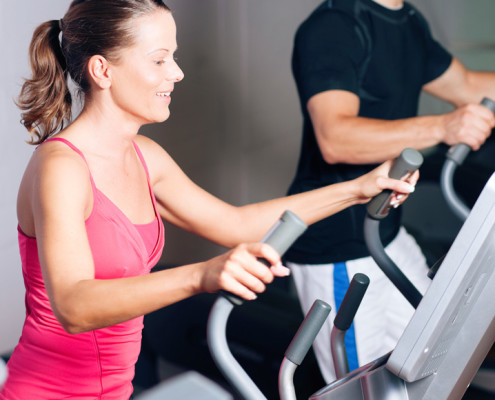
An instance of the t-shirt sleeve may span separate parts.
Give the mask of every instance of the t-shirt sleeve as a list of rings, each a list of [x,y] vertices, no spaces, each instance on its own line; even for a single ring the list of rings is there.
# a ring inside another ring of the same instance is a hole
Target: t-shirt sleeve
[[[305,104],[314,95],[327,90],[346,90],[357,94],[359,87],[359,69],[366,55],[365,43],[360,39],[356,23],[349,17],[341,13],[328,11],[314,15],[302,24],[296,35],[293,54],[293,70],[294,76],[302,103]]]
[[[427,55],[427,62],[424,75],[424,80],[423,84],[430,82],[443,74],[451,64],[453,57],[432,35],[428,22],[417,10],[416,12],[416,17],[417,17],[425,39]]]

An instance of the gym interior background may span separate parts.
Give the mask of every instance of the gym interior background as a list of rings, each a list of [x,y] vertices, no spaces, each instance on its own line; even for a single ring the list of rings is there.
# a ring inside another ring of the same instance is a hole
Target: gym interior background
[[[185,74],[185,80],[176,86],[173,96],[172,114],[167,123],[144,127],[142,132],[161,143],[196,183],[228,202],[239,205],[283,195],[292,179],[298,157],[302,123],[296,91],[290,68],[292,42],[297,26],[321,0],[166,0],[174,13],[178,25],[179,63]],[[0,2],[0,40],[2,59],[0,66],[0,113],[2,145],[0,149],[0,175],[3,189],[0,201],[0,252],[1,256],[0,303],[0,354],[8,354],[17,342],[24,317],[24,291],[17,245],[15,199],[22,172],[33,149],[24,142],[29,137],[21,125],[19,112],[13,102],[25,77],[29,74],[27,51],[34,27],[46,20],[62,18],[68,6],[69,0],[31,1],[25,2]],[[437,39],[471,69],[495,69],[495,25],[492,21],[495,14],[495,3],[491,0],[411,0],[426,16]],[[426,179],[405,206],[405,222],[421,241],[430,244],[431,259],[454,237],[460,225],[452,214],[447,211],[434,180]],[[204,259],[216,255],[222,248],[167,225],[166,245],[161,265],[179,265]],[[450,106],[423,95],[419,113],[438,113],[448,111]]]

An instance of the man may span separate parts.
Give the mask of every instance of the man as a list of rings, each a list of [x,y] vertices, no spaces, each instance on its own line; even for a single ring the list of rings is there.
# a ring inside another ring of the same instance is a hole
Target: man
[[[302,146],[298,168],[289,193],[298,193],[331,183],[349,180],[361,175],[382,161],[396,157],[405,148],[425,149],[440,143],[451,145],[466,142],[474,151],[480,148],[495,125],[495,118],[489,110],[479,104],[483,97],[495,97],[495,74],[468,70],[432,37],[427,22],[417,9],[402,0],[335,0],[323,2],[300,26],[295,39],[292,64],[302,108],[304,121]],[[363,240],[363,224],[366,210],[364,206],[355,206],[310,227],[307,232],[287,253],[286,259],[291,268],[303,310],[307,312],[316,298],[324,299],[337,309],[350,279],[357,271],[370,275],[371,283],[355,320],[354,330],[347,334],[354,343],[347,346],[351,369],[364,364],[384,354],[394,347],[414,310],[386,278],[370,257]],[[426,261],[414,240],[400,225],[400,210],[394,210],[381,224],[381,238],[390,256],[422,293],[428,286]],[[330,383],[335,377],[329,346],[331,324],[335,315],[332,310],[331,321],[322,331],[315,342],[315,352],[325,380]],[[447,114],[417,117],[418,102],[421,89],[456,106],[455,110]]]

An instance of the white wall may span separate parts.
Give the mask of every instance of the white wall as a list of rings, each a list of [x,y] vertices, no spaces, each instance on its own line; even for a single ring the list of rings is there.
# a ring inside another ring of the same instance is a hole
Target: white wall
[[[283,195],[292,178],[297,162],[301,130],[300,110],[290,68],[290,59],[293,36],[297,26],[321,0],[168,0],[178,23],[179,62],[187,78],[176,87],[172,105],[172,116],[167,123],[143,128],[143,132],[159,141],[198,184],[225,200],[235,204],[244,204]],[[19,180],[32,148],[23,142],[28,135],[19,123],[20,116],[12,100],[18,93],[23,76],[28,75],[27,50],[33,28],[45,20],[62,18],[70,0],[31,0],[23,2],[0,0],[0,102],[1,141],[0,154],[0,172],[2,180],[0,239],[0,353],[10,350],[17,341],[24,314],[23,289],[17,246],[15,199]],[[467,64],[474,68],[489,68],[495,64],[492,42],[495,28],[492,20],[495,4],[492,0],[413,0],[430,19],[435,34]],[[163,263],[179,264],[202,259],[217,254],[218,248],[202,240],[168,226]],[[442,112],[446,106],[426,98],[422,103],[421,112]]]
[[[24,290],[18,253],[15,204],[18,185],[28,159],[34,148],[24,142],[29,138],[27,132],[20,123],[20,113],[12,100],[18,95],[23,77],[28,77],[29,69],[27,58],[28,48],[34,28],[45,20],[62,18],[69,2],[63,0],[37,1],[23,2],[0,0],[0,52],[1,56],[0,69],[0,133],[1,137],[0,156],[0,179],[2,191],[0,199],[0,353],[9,351],[18,339],[24,315]]]

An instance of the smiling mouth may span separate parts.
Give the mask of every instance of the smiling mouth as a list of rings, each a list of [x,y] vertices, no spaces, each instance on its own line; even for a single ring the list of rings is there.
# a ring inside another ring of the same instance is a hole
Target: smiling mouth
[[[159,92],[155,94],[158,96],[161,97],[170,97],[171,93],[172,92]]]

